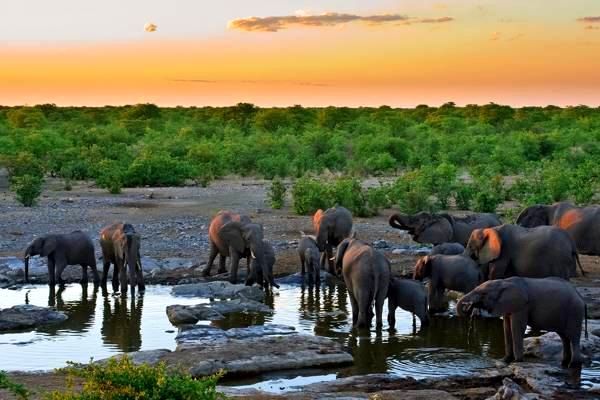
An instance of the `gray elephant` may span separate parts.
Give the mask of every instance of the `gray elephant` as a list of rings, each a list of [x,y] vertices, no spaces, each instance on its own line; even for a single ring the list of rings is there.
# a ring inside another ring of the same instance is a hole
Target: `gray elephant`
[[[212,266],[217,255],[220,256],[218,273],[222,273],[226,272],[225,266],[226,258],[231,256],[230,277],[230,283],[237,283],[237,277],[240,258],[247,258],[248,273],[245,284],[250,285],[254,282],[258,282],[258,278],[255,275],[257,271],[263,271],[265,267],[265,259],[263,241],[263,229],[262,225],[251,222],[250,217],[229,211],[222,210],[212,220],[209,227],[209,233],[210,251],[208,263],[202,273],[205,276],[209,276]],[[256,259],[256,272],[251,265],[251,258]]]
[[[573,240],[565,230],[550,226],[542,226],[534,228],[526,228],[516,225],[506,224],[498,227],[474,230],[465,249],[465,255],[476,261],[481,265],[489,264],[486,279],[495,279],[513,276],[540,278],[552,276],[568,279],[575,275],[577,263],[581,266]]]
[[[527,208],[521,212],[516,221],[517,224],[526,227],[534,227],[542,225],[552,225],[566,230],[574,240],[579,254],[600,256],[600,206],[594,205],[583,207],[578,207],[568,202],[561,202],[551,205],[535,205]]]
[[[383,254],[377,251],[364,242],[351,238],[343,240],[338,246],[335,259],[336,263],[336,269],[340,270],[348,290],[351,303],[354,328],[370,328],[374,314],[372,308],[375,303],[376,329],[381,329],[383,322],[382,317],[383,305],[387,296],[391,275],[390,263]]]
[[[434,255],[432,256],[425,256],[419,259],[415,266],[413,278],[416,280],[421,281],[426,278],[430,278],[429,287],[429,309],[432,311],[437,311],[442,309],[441,305],[445,289],[467,293],[479,285],[482,280],[480,270],[477,264],[471,259],[462,255]]]
[[[319,258],[319,250],[314,236],[308,235],[303,235],[298,245],[297,249],[301,264],[301,272],[303,277],[308,269],[308,277],[309,283],[320,283],[320,270],[321,268]]]
[[[127,294],[127,287],[129,283],[132,296],[135,294],[135,287],[137,286],[140,292],[144,292],[145,288],[142,263],[140,254],[141,238],[132,225],[128,223],[115,223],[103,228],[100,233],[100,241],[103,257],[103,270],[102,285],[106,286],[109,269],[111,264],[113,265],[112,285],[115,292],[119,291],[119,285],[123,296]]]
[[[94,284],[99,285],[100,279],[97,270],[94,246],[90,237],[83,232],[78,230],[67,234],[49,234],[41,236],[35,239],[29,244],[24,253],[25,282],[28,282],[29,266],[29,258],[38,255],[42,257],[47,257],[47,263],[49,278],[49,285],[53,287],[57,282],[61,285],[63,285],[62,273],[67,265],[81,265],[82,269],[82,274],[81,283],[86,285],[88,281],[87,268],[91,268],[93,275]]]
[[[506,279],[500,279],[485,282],[459,300],[457,304],[458,315],[469,316],[474,309],[482,309],[494,315],[502,315],[504,324],[505,355],[504,362],[523,361],[523,339],[525,331],[528,325],[534,329],[555,332],[560,336],[563,346],[563,366],[575,367],[581,365],[583,359],[580,350],[580,343],[582,324],[585,318],[587,326],[587,313],[585,303],[572,284],[562,279],[553,277],[540,279],[513,277]]]
[[[426,212],[420,212],[413,215],[409,215],[400,213],[394,214],[389,218],[389,225],[397,229],[406,230],[412,236],[413,240],[419,243],[429,243],[435,245],[448,242],[454,242],[466,245],[471,233],[474,229],[498,226],[502,223],[495,214],[486,213],[482,213],[459,217],[454,216],[444,213],[438,214]]]
[[[464,253],[465,248],[462,244],[454,242],[449,243],[444,243],[435,245],[432,249],[429,255],[456,255]]]
[[[326,258],[329,262],[329,273],[335,274],[333,258],[333,248],[339,245],[345,239],[351,236],[353,223],[350,211],[343,207],[339,206],[330,208],[325,211],[319,209],[313,217],[313,225],[315,229],[316,242],[319,249],[323,254],[321,260],[321,265],[324,266]]]
[[[418,316],[421,322],[421,326],[425,326],[429,324],[429,318],[427,310],[427,293],[425,288],[421,282],[408,279],[391,278],[388,290],[388,322],[390,330],[395,330],[395,312],[398,307],[413,314],[413,327],[416,327],[415,315]]]
[[[251,270],[255,271],[254,278],[258,284],[268,290],[274,287],[279,289],[279,285],[275,283],[273,273],[273,268],[276,261],[275,252],[273,247],[267,240],[263,240],[264,262],[264,269],[261,269],[256,258],[253,258],[251,262]],[[251,277],[247,284],[252,285],[254,282]]]

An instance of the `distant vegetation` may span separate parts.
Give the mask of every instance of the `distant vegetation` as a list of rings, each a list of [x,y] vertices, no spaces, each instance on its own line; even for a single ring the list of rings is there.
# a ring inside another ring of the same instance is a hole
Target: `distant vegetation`
[[[0,163],[8,168],[15,187],[27,195],[36,193],[36,177],[53,176],[64,178],[67,190],[73,180],[92,180],[112,193],[119,193],[122,187],[182,185],[188,179],[202,185],[229,174],[275,178],[300,178],[329,171],[350,177],[398,175],[400,179],[385,190],[357,193],[366,200],[357,209],[364,213],[391,203],[408,210],[447,208],[453,203],[463,209],[494,210],[501,201],[512,199],[524,204],[570,199],[580,203],[589,203],[600,187],[600,108],[578,107],[513,108],[494,104],[457,107],[450,103],[437,107],[419,106],[413,109],[373,108],[258,108],[251,104],[241,103],[233,107],[215,108],[162,108],[149,104],[121,107],[79,108],[42,105],[31,107],[0,107]],[[312,212],[318,200],[302,197],[302,187],[314,189],[323,183],[305,178],[297,182],[293,208],[302,213]],[[346,193],[355,195],[350,178],[339,186],[350,185]],[[509,188],[501,177],[516,175]],[[332,200],[341,196],[325,193]],[[274,205],[280,206],[276,195]]]

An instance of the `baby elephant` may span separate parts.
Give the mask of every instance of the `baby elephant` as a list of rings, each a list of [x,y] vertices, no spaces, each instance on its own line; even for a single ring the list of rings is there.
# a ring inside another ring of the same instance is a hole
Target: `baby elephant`
[[[480,278],[481,274],[477,264],[469,258],[462,255],[436,255],[432,256],[425,256],[418,260],[415,267],[413,278],[421,281],[426,278],[430,278],[429,289],[429,309],[437,311],[441,309],[440,304],[443,298],[444,290],[447,289],[467,293],[475,288],[481,282]]]
[[[422,283],[413,280],[407,279],[391,278],[390,285],[388,291],[388,323],[391,330],[395,330],[395,312],[398,307],[413,314],[413,326],[416,326],[415,315],[419,317],[422,326],[429,325],[429,319],[427,309],[427,294],[425,288]]]
[[[143,271],[141,262],[140,245],[141,238],[132,225],[128,223],[115,223],[103,228],[100,233],[100,241],[103,257],[103,272],[102,283],[105,288],[107,282],[107,278],[111,263],[113,264],[112,286],[116,293],[121,285],[121,294],[126,296],[128,282],[133,296],[137,285],[141,293],[145,290]]]
[[[309,283],[315,282],[320,283],[320,267],[319,250],[314,236],[303,236],[298,245],[298,253],[301,263],[301,270],[303,277],[308,269],[308,275]]]
[[[341,270],[349,295],[351,303],[354,328],[370,328],[374,314],[376,317],[376,329],[381,329],[383,324],[382,319],[383,304],[387,296],[391,274],[390,264],[383,254],[377,251],[367,244],[357,239],[346,238],[338,246],[335,261],[336,270]],[[372,308],[375,303],[375,315]]]
[[[429,255],[439,255],[437,254],[446,255],[456,255],[464,253],[465,248],[462,244],[455,242],[451,242],[449,243],[444,243],[436,245],[432,249]]]
[[[255,276],[258,284],[262,286],[267,290],[273,287],[279,288],[279,285],[275,283],[273,275],[273,267],[276,261],[274,249],[270,243],[266,240],[263,240],[264,262],[264,269],[261,269],[258,260],[253,257],[250,265],[249,279],[246,284],[251,285],[255,282],[251,276]],[[254,273],[250,273],[251,270]]]
[[[587,323],[587,311],[585,303],[572,284],[562,279],[554,277],[542,278],[533,278],[511,277],[512,278],[487,281],[460,299],[457,305],[458,315],[470,315],[471,311],[476,308],[485,310],[496,315],[502,315],[504,323],[505,356],[504,362],[523,361],[523,339],[525,331],[528,325],[535,329],[555,332],[560,336],[563,346],[563,355],[562,366],[576,367],[581,365],[583,360],[580,350],[580,342],[582,323],[585,317]]]

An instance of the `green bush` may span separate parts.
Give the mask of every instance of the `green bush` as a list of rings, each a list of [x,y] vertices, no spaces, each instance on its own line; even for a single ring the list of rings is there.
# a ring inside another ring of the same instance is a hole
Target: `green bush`
[[[4,371],[0,371],[0,389],[6,389],[18,398],[25,400],[29,399],[29,393],[25,387],[10,380]]]
[[[333,190],[330,186],[322,183],[318,180],[308,177],[302,177],[295,182],[292,189],[293,206],[292,206],[295,212],[300,215],[307,215],[312,214],[319,209],[326,209],[335,205],[335,200]]]
[[[454,189],[454,196],[457,208],[461,210],[470,210],[472,201],[475,196],[475,189],[472,184],[464,183],[457,183]]]
[[[284,205],[286,190],[286,188],[282,181],[278,179],[274,179],[271,184],[268,196],[270,203],[271,207],[275,209],[281,209]]]
[[[120,194],[123,186],[123,173],[118,163],[114,161],[110,160],[102,160],[98,165],[98,173],[96,179],[96,184],[100,187],[105,188],[112,194]]]
[[[126,356],[115,358],[111,359],[105,364],[72,365],[62,370],[70,379],[79,378],[84,380],[83,388],[79,391],[71,388],[66,391],[57,391],[50,393],[45,398],[49,400],[199,400],[225,399],[225,396],[216,390],[216,384],[222,373],[201,379],[194,379],[189,374],[168,370],[165,364],[160,364],[152,366],[146,364],[136,365]]]
[[[36,204],[37,200],[42,192],[43,179],[38,176],[27,175],[13,177],[11,184],[11,190],[15,192],[16,198],[24,207],[31,207]]]
[[[398,205],[401,211],[407,213],[414,213],[427,210],[432,211],[436,209],[435,205],[430,199],[431,195],[430,188],[432,187],[431,176],[420,170],[413,170],[405,174],[396,180],[390,191],[391,198],[393,203]]]
[[[498,176],[480,176],[475,179],[475,186],[474,211],[491,213],[496,212],[497,207],[503,202],[504,196],[504,189],[502,180],[502,176],[496,175]]]

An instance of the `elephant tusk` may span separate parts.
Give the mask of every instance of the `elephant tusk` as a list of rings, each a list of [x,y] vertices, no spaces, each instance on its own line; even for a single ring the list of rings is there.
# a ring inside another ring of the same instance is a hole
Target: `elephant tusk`
[[[25,255],[24,259],[26,260],[30,258],[30,255]]]
[[[256,259],[256,257],[253,251],[251,249],[251,257],[254,259]]]
[[[331,261],[335,261],[335,256],[328,259]]]

